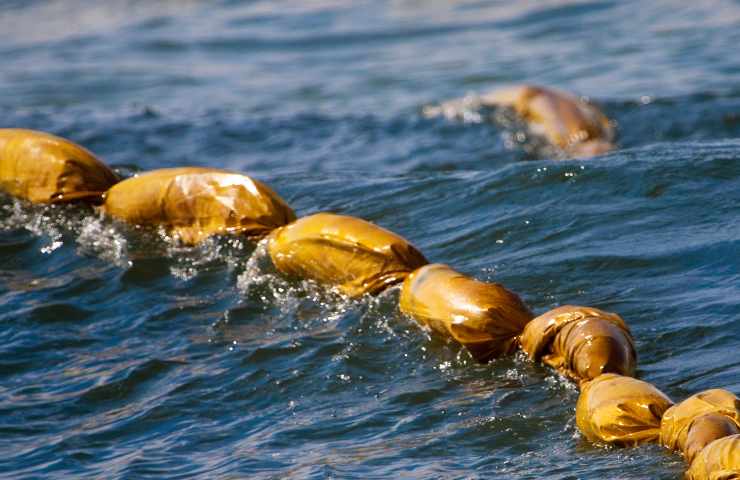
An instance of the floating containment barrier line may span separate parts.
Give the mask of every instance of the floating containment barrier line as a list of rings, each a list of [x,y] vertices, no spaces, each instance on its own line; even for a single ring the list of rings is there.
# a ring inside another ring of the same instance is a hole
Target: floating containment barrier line
[[[607,373],[581,385],[581,390],[576,409],[576,423],[582,434],[590,441],[621,445],[636,445],[640,443],[658,441],[660,434],[661,416],[673,403],[668,397],[654,386],[646,382],[630,377]]]
[[[276,268],[285,274],[329,285],[352,297],[376,293],[403,281],[398,307],[403,313],[462,344],[479,363],[514,351],[518,343],[531,360],[544,362],[580,384],[581,390],[576,409],[576,426],[589,441],[629,446],[658,440],[668,449],[681,451],[689,463],[688,480],[740,480],[740,400],[728,390],[712,389],[692,396],[677,405],[653,385],[635,378],[636,354],[630,330],[621,316],[594,308],[570,305],[557,308],[535,318],[519,296],[496,283],[481,282],[440,264],[429,265],[423,254],[404,238],[367,221],[349,216],[321,213],[298,219],[287,203],[266,185],[245,175],[212,168],[187,167],[156,170],[119,182],[117,176],[90,152],[73,143],[46,133],[17,129],[0,129],[0,188],[7,193],[37,203],[58,203],[78,200],[101,204],[101,210],[111,217],[135,225],[162,227],[183,243],[195,244],[212,235],[236,234],[255,239],[267,236],[267,251]],[[480,103],[509,106],[554,143],[570,153],[611,148],[612,127],[596,108],[568,94],[538,87],[524,86],[483,96]],[[454,108],[454,101],[438,108]]]
[[[627,376],[634,376],[636,365],[636,354],[632,337],[628,327],[620,316],[594,308],[568,305],[554,309],[536,318],[527,324],[521,337],[521,347],[533,361],[541,361],[557,370],[564,375],[578,382],[588,381],[604,373],[615,373]]]
[[[448,101],[436,106],[425,107],[424,112],[428,117],[442,115],[448,118],[462,117],[470,108],[491,107],[503,107],[512,109],[528,126],[532,133],[544,137],[549,143],[563,151],[566,155],[576,157],[587,157],[605,153],[614,149],[614,129],[607,117],[595,106],[569,93],[536,85],[517,85],[488,93],[483,95]]]
[[[403,283],[399,301],[400,310],[438,333],[448,336],[465,346],[477,361],[486,362],[504,354],[511,353],[516,349],[518,337],[533,315],[519,297],[499,284],[482,282],[466,276],[445,265],[431,264],[420,268],[412,272]]]
[[[354,217],[324,213],[318,213],[298,220],[273,232],[268,238],[268,252],[276,268],[283,273],[295,277],[314,280],[320,283],[337,287],[344,294],[355,297],[365,294],[377,294],[389,286],[403,281],[411,271],[428,263],[425,257],[405,239],[372,223]]]
[[[668,409],[663,416],[661,423],[660,443],[673,451],[681,451],[689,463],[693,457],[706,443],[719,437],[710,438],[716,434],[727,432],[723,436],[739,432],[740,422],[740,400],[732,393],[723,389],[711,389],[696,394]],[[690,452],[688,438],[691,431],[693,439],[693,447]],[[696,443],[704,439],[704,443],[699,447]],[[709,417],[703,418],[706,414],[714,414]],[[731,430],[734,425],[735,431]],[[731,426],[725,423],[730,422]]]
[[[0,129],[0,189],[14,196],[36,203],[62,203],[76,201],[99,203],[103,193],[119,181],[118,177],[101,161],[86,149],[67,140],[44,132],[20,129]]]
[[[131,224],[149,226],[163,226],[175,237],[185,244],[195,244],[212,235],[237,234],[256,239],[263,237],[275,228],[288,224],[296,218],[294,213],[284,200],[264,184],[245,175],[212,168],[185,167],[150,171],[123,181],[111,188],[106,194],[102,210],[112,217]]]
[[[686,475],[686,480],[740,480],[740,433],[735,435],[727,436],[713,441],[703,448],[693,461]]]

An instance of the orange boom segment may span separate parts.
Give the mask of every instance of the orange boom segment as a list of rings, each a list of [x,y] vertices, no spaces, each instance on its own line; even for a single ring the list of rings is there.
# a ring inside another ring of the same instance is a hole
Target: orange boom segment
[[[113,187],[106,193],[102,211],[111,216],[127,223],[148,226],[163,226],[181,241],[187,244],[195,244],[212,235],[237,234],[256,239],[263,237],[273,229],[287,224],[295,219],[295,213],[276,193],[264,184],[245,175],[211,168],[184,167],[151,171],[123,181]]]
[[[354,297],[367,293],[376,294],[393,284],[403,281],[411,271],[428,263],[425,257],[412,245],[402,237],[362,219],[326,213],[320,213],[302,218],[287,226],[277,230],[269,237],[268,250],[274,264],[279,271],[298,278],[310,279],[336,287],[345,294]]]
[[[576,423],[582,434],[590,441],[622,445],[631,445],[658,440],[660,433],[660,424],[663,413],[672,405],[672,401],[652,384],[634,378],[614,374],[604,374],[583,384],[576,408]]]
[[[636,368],[636,355],[633,340],[628,327],[620,316],[594,308],[568,305],[547,312],[531,321],[525,328],[521,338],[521,347],[533,361],[542,361],[556,369],[566,376],[580,382],[590,380],[604,373],[617,373],[621,375],[633,376]]]
[[[614,129],[605,115],[595,106],[569,93],[549,88],[532,85],[522,85],[495,91],[482,97],[483,104],[507,106],[513,109],[530,127],[534,133],[544,136],[549,142],[574,156],[593,156],[613,150]]]
[[[60,203],[83,200],[98,204],[103,193],[118,182],[118,178],[105,164],[84,148],[60,137],[37,131],[18,129],[0,129],[0,189],[12,195],[37,203]]]
[[[740,433],[715,440],[702,449],[700,453],[695,458],[686,474],[686,480],[740,480]]]
[[[399,302],[401,311],[439,333],[452,338],[466,347],[478,362],[486,362],[503,354],[510,353],[516,348],[518,337],[527,323],[533,316],[531,312],[518,296],[499,284],[482,282],[466,276],[445,265],[435,264],[425,266],[412,272],[404,282]]]
[[[724,431],[728,434],[736,433],[721,420],[715,417],[719,415],[740,428],[740,400],[732,393],[723,389],[711,389],[696,394],[677,404],[666,411],[662,419],[660,440],[663,445],[674,451],[680,451],[688,458],[688,437],[691,430],[696,443],[701,438],[709,438],[713,432],[720,432]],[[704,418],[699,422],[699,418],[708,414],[715,414],[715,416]]]
[[[683,453],[688,463],[691,464],[696,457],[707,445],[715,440],[732,435],[740,434],[740,426],[732,419],[724,415],[716,413],[708,413],[698,417],[690,424]]]

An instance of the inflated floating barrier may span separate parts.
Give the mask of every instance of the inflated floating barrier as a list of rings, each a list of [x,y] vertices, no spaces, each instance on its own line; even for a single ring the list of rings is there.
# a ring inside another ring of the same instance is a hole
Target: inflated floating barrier
[[[296,218],[294,213],[284,200],[264,184],[245,175],[212,168],[185,167],[150,171],[120,182],[106,193],[102,211],[114,218],[135,225],[164,227],[184,244],[195,244],[212,235],[238,234],[255,239],[263,237],[275,228],[288,224]]]
[[[420,268],[412,272],[403,283],[399,301],[401,311],[441,334],[452,338],[466,347],[477,361],[485,362],[504,354],[511,353],[516,349],[518,337],[525,326],[533,316],[531,312],[518,296],[499,284],[482,282],[461,274],[446,265],[432,264]]]
[[[728,436],[740,434],[740,428],[734,420],[724,415],[717,413],[708,413],[695,418],[691,423],[689,427],[685,445],[684,456],[690,465],[696,457],[707,445],[715,440]]]
[[[460,116],[460,112],[471,107],[503,107],[510,108],[525,122],[534,134],[542,136],[551,144],[559,148],[570,156],[585,157],[602,154],[614,149],[614,128],[605,115],[595,106],[567,92],[535,85],[519,85],[498,90],[479,96],[445,102],[437,107],[429,107],[424,111],[428,115],[444,115],[448,117]]]
[[[236,234],[255,239],[268,235],[267,248],[275,267],[283,273],[333,286],[349,296],[376,294],[401,281],[400,311],[464,345],[481,363],[514,350],[518,342],[532,360],[542,361],[581,383],[581,391],[576,408],[576,424],[587,440],[627,446],[658,440],[669,449],[681,451],[689,463],[688,480],[740,480],[740,401],[730,391],[714,389],[696,394],[677,405],[653,385],[634,378],[636,359],[634,343],[628,327],[620,316],[589,307],[563,306],[535,318],[517,295],[498,284],[482,282],[440,264],[429,265],[425,257],[404,238],[360,218],[324,213],[298,219],[288,205],[269,187],[245,175],[211,168],[188,167],[156,170],[122,181],[88,150],[56,136],[31,130],[0,129],[0,190],[35,203],[59,203],[79,200],[97,204],[110,216],[134,225],[162,227],[185,244],[194,244],[214,234]],[[541,87],[521,86],[480,97],[480,104],[511,107],[552,143],[574,155],[600,153],[613,148],[611,124],[595,107],[571,95]],[[453,101],[440,108],[456,106]]]
[[[660,442],[669,449],[682,452],[689,462],[698,451],[710,441],[720,437],[714,435],[724,436],[735,433],[740,433],[737,429],[740,425],[740,400],[732,393],[723,389],[711,389],[696,394],[668,409],[664,414],[661,421]],[[690,430],[693,438],[691,450],[688,439]],[[736,428],[733,432],[732,424]]]
[[[661,416],[673,403],[667,396],[651,384],[631,377],[608,373],[582,384],[581,391],[576,408],[576,423],[582,434],[590,441],[619,445],[635,445],[645,442],[658,441],[660,434]]]
[[[62,203],[76,201],[86,201],[92,203],[99,203],[103,193],[119,181],[118,177],[101,161],[85,148],[62,138],[43,132],[20,129],[0,129],[0,189],[12,195],[36,203]]]
[[[521,347],[532,360],[542,362],[556,369],[565,376],[580,382],[590,380],[604,373],[615,373],[627,376],[634,376],[636,365],[636,355],[632,336],[624,320],[618,315],[590,307],[568,305],[551,310],[529,322],[521,335]]]
[[[686,480],[740,480],[740,433],[735,435],[727,436],[713,441],[703,448],[693,461],[686,475]]]
[[[366,294],[377,294],[389,286],[401,282],[414,270],[428,263],[425,257],[405,239],[372,223],[354,217],[324,213],[320,213],[302,218],[287,226],[278,229],[270,235],[268,242],[269,254],[276,268],[287,275],[308,279],[336,287],[345,294],[354,297]]]

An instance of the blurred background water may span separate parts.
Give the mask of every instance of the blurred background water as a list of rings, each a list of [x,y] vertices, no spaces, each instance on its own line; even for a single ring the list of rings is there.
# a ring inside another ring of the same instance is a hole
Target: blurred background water
[[[152,168],[191,165],[223,167],[251,174],[273,186],[301,215],[328,210],[367,218],[412,240],[428,257],[483,279],[499,281],[520,294],[538,314],[563,303],[591,305],[620,313],[634,330],[639,358],[639,375],[678,400],[701,389],[721,386],[740,394],[740,215],[740,55],[740,1],[511,2],[448,0],[342,1],[6,0],[0,3],[0,127],[34,128],[65,136],[88,147],[125,175]],[[374,299],[346,300],[309,283],[284,282],[272,269],[262,247],[222,238],[191,249],[109,223],[83,207],[31,207],[3,196],[0,205],[0,471],[2,478],[345,478],[678,479],[685,468],[682,459],[653,446],[617,450],[591,445],[579,437],[573,420],[577,389],[548,370],[517,355],[480,367],[461,348],[425,331],[396,311],[397,290]],[[531,147],[527,135],[483,117],[466,122],[423,118],[423,106],[525,80],[558,87],[590,97],[618,124],[620,151],[590,160],[554,161]]]

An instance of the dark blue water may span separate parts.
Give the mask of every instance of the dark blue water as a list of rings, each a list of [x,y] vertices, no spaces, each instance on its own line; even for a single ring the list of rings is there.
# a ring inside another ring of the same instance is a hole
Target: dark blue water
[[[27,127],[53,132],[89,147],[122,173],[181,165],[206,165],[241,170],[269,183],[302,215],[327,210],[361,216],[406,236],[434,261],[445,262],[479,278],[499,281],[520,294],[539,313],[563,303],[591,305],[620,313],[633,328],[639,357],[638,374],[678,400],[707,387],[724,387],[740,394],[740,55],[740,2],[661,2],[301,1],[7,1],[0,3],[0,127]],[[579,437],[574,422],[576,387],[519,355],[480,367],[459,347],[427,333],[396,311],[397,292],[352,302],[311,284],[287,283],[275,274],[261,247],[222,238],[190,250],[110,223],[83,207],[30,207],[3,196],[0,203],[0,472],[2,478],[345,478],[678,479],[685,467],[682,459],[655,446],[613,450],[594,446]],[[422,117],[424,105],[522,80],[551,85],[590,96],[618,123],[620,151],[591,160],[551,161],[513,131],[484,117],[466,123]]]

